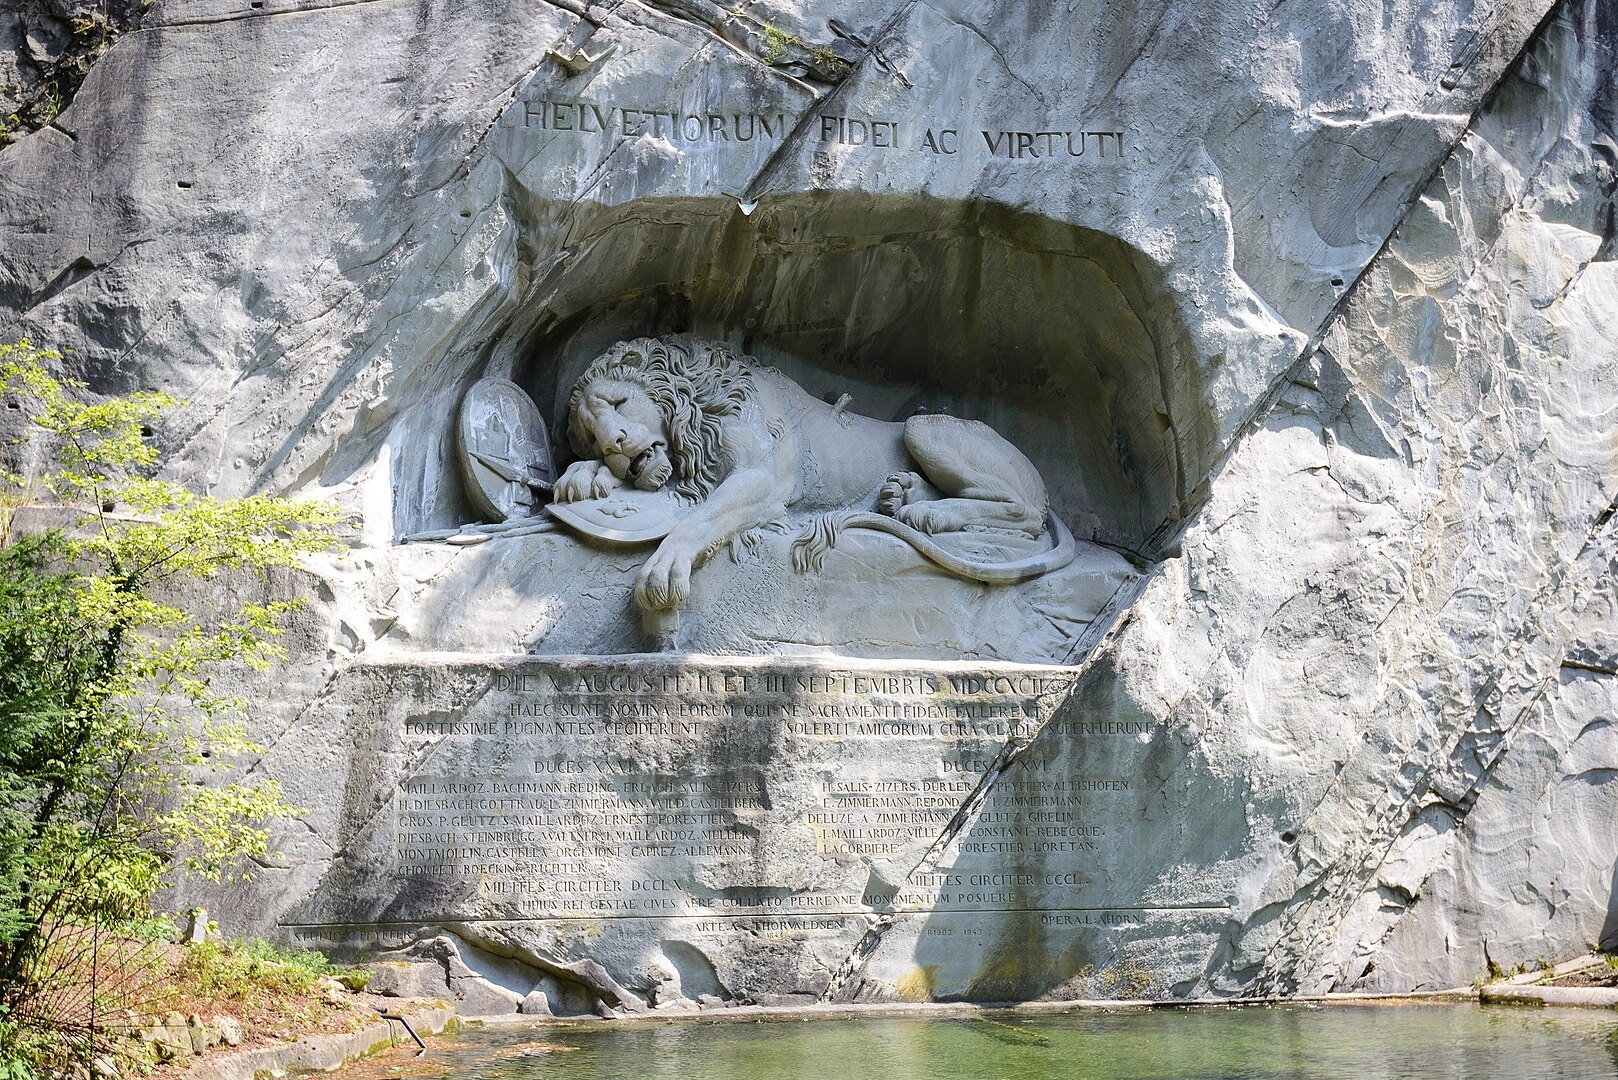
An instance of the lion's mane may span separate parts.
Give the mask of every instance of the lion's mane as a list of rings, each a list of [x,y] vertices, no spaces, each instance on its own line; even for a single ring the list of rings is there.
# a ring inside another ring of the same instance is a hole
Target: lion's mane
[[[580,458],[593,458],[599,452],[579,419],[582,396],[594,381],[604,379],[627,382],[642,387],[667,420],[670,444],[668,448],[678,494],[695,499],[705,498],[723,478],[722,431],[724,419],[738,414],[756,391],[752,373],[727,344],[680,337],[662,339],[644,338],[621,342],[593,361],[581,377],[570,395],[567,420],[569,441]]]

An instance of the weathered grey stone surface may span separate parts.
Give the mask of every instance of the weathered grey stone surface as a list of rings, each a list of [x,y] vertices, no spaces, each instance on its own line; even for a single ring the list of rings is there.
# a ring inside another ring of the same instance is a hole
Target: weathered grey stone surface
[[[0,151],[0,333],[62,344],[99,387],[163,386],[193,403],[161,436],[177,474],[220,494],[263,489],[335,497],[357,520],[354,551],[273,586],[311,599],[254,722],[270,750],[251,766],[312,810],[251,887],[207,899],[232,928],[423,955],[496,1008],[560,1014],[829,999],[1221,996],[1450,985],[1615,938],[1618,432],[1614,14],[1596,0],[1313,4],[746,3],[362,4],[163,0],[97,64],[59,123]],[[679,332],[730,342],[825,401],[883,421],[939,411],[983,420],[1027,454],[1091,559],[1018,586],[952,580],[878,537],[845,537],[818,576],[793,576],[787,535],[698,568],[674,654],[652,655],[631,594],[647,550],[600,551],[556,530],[458,545],[398,543],[477,519],[456,473],[455,406],[481,377],[517,382],[556,434],[578,373],[614,341]]]
[[[428,999],[448,997],[450,989],[447,966],[443,962],[412,960],[390,960],[371,964],[366,968],[371,976],[364,989],[369,993],[392,997]]]

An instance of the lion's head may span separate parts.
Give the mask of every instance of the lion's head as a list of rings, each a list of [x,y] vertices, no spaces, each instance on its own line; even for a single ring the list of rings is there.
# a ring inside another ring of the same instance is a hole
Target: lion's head
[[[661,488],[671,470],[677,493],[696,499],[705,498],[722,479],[721,436],[724,419],[738,414],[755,391],[752,373],[725,343],[675,337],[664,339],[644,338],[620,342],[593,361],[580,378],[569,399],[567,422],[570,443],[580,458],[606,460],[615,453],[632,460],[632,479],[641,487]],[[620,432],[605,431],[599,413],[617,408],[632,413],[635,402],[623,400],[638,388],[658,410],[667,442],[668,460],[664,467],[656,435],[631,437],[629,446],[614,445]],[[610,389],[605,402],[596,402],[603,387]]]

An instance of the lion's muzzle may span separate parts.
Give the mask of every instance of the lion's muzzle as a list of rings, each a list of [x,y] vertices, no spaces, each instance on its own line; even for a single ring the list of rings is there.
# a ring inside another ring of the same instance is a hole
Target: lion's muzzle
[[[662,443],[654,443],[634,459],[629,466],[628,474],[635,487],[647,491],[660,490],[672,477],[672,466]]]

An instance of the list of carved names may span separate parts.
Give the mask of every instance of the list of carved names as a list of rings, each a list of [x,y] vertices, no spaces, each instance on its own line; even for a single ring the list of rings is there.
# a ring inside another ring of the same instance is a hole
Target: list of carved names
[[[476,706],[457,716],[408,717],[402,735],[420,764],[397,790],[393,874],[476,906],[478,917],[527,918],[752,914],[801,915],[859,913],[869,865],[902,880],[972,796],[1008,741],[1025,742],[1068,687],[1067,676],[1027,671],[922,672],[594,667],[547,666],[497,672]],[[1038,760],[1015,765],[1016,783],[996,783],[971,831],[959,840],[962,865],[1021,864],[1027,856],[1094,854],[1108,841],[1106,817],[1128,802],[1129,778],[1043,776]],[[928,882],[920,906],[994,906],[999,899],[964,871]],[[782,888],[782,863],[809,869]],[[420,911],[424,919],[474,912]]]

